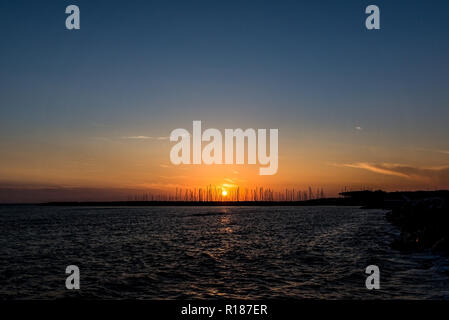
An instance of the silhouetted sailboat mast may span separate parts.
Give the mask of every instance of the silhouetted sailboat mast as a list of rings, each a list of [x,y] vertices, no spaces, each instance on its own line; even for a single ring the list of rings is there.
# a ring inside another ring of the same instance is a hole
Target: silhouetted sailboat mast
[[[305,190],[299,190],[294,188],[278,191],[271,188],[262,187],[246,188],[237,187],[233,188],[225,188],[221,186],[215,186],[209,185],[204,188],[184,188],[178,187],[173,191],[167,191],[147,192],[133,195],[128,197],[128,201],[178,201],[205,202],[228,201],[304,201],[325,198],[325,193],[323,188],[317,188],[314,193],[311,187]]]

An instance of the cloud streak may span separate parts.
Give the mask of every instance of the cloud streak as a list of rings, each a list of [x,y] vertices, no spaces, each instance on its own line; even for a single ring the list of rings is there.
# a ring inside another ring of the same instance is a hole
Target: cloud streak
[[[447,185],[449,181],[449,166],[433,167],[418,167],[409,165],[385,163],[372,163],[361,162],[357,163],[353,163],[340,165],[341,166],[351,168],[361,169],[380,174],[399,177],[400,178],[412,180],[417,180],[441,184]]]
[[[140,140],[166,140],[170,137],[159,136],[159,137],[148,136],[141,135],[137,136],[126,136],[121,138],[123,139]]]
[[[345,167],[363,169],[373,172],[381,174],[388,175],[396,176],[404,178],[409,178],[409,176],[402,172],[394,170],[397,169],[399,165],[383,164],[375,164],[365,163],[361,162],[363,163],[346,164],[342,165]]]

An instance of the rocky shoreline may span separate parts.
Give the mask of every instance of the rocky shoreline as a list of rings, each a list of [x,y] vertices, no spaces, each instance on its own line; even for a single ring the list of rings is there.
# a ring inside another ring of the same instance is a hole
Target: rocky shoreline
[[[397,192],[389,193],[381,191],[372,192],[368,191],[342,193],[343,196],[364,201],[369,208],[381,208],[390,210],[386,215],[386,219],[400,229],[400,235],[392,244],[393,248],[404,252],[430,250],[436,253],[440,253],[449,254],[449,191],[444,190],[440,191]]]
[[[401,231],[399,239],[395,240],[392,244],[393,248],[403,251],[418,251],[430,249],[434,252],[442,252],[449,253],[449,210],[446,199],[438,198],[428,198],[420,200],[409,201],[399,208],[395,208],[386,215],[388,221],[399,227]]]

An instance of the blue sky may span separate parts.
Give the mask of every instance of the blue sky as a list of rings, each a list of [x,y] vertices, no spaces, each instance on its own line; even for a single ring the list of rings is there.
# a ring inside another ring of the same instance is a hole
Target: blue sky
[[[317,140],[325,149],[328,143],[342,143],[351,146],[381,145],[389,147],[392,154],[399,145],[417,149],[448,150],[449,87],[447,79],[449,74],[449,1],[51,1],[1,1],[0,6],[0,33],[2,41],[0,61],[0,145],[6,153],[16,153],[39,144],[75,146],[92,137],[109,138],[142,135],[166,136],[173,128],[190,126],[192,120],[204,120],[211,127],[239,127],[279,128],[285,141]],[[77,4],[81,11],[81,31],[65,30],[65,6]],[[381,30],[369,31],[365,28],[365,6],[377,4],[381,11]],[[363,137],[353,130],[362,127]],[[437,164],[442,165],[446,159],[439,159]]]

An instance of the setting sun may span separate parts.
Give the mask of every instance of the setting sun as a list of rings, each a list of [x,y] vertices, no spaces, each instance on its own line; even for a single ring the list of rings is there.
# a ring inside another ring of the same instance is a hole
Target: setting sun
[[[222,192],[222,196],[227,196],[227,194],[228,194],[226,190],[223,190]]]

